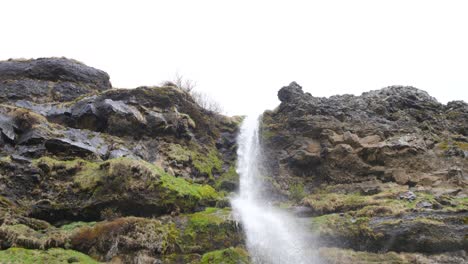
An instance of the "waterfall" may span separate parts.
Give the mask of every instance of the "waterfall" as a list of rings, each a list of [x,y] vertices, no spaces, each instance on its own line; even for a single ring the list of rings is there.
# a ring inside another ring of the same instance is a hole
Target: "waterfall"
[[[240,177],[239,194],[231,200],[232,205],[235,215],[242,224],[246,237],[247,248],[254,264],[304,264],[317,263],[316,258],[309,252],[314,248],[304,237],[307,232],[302,231],[301,226],[296,218],[272,206],[267,192],[264,188],[262,176],[264,172],[262,158],[263,158],[259,135],[259,123],[260,117],[256,116],[248,116],[243,121],[237,141],[238,145],[238,151],[237,172]]]

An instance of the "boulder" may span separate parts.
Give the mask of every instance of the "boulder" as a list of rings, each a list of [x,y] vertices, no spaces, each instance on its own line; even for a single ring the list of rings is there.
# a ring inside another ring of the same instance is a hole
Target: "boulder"
[[[23,60],[9,60],[0,62],[0,102],[13,102],[19,100],[25,100],[43,103],[55,101],[71,101],[78,97],[89,93],[111,89],[111,85],[108,74],[104,72],[85,65],[77,61],[64,58],[39,58],[41,59]]]

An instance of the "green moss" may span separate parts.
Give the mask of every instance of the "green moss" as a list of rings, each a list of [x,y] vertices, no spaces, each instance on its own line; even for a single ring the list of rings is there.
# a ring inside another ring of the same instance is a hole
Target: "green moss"
[[[6,198],[0,195],[0,208],[7,208],[12,207],[14,206],[12,202]]]
[[[51,247],[66,247],[70,236],[80,227],[67,226],[64,228],[56,228],[47,224],[46,222],[42,223],[41,221],[31,219],[27,221],[27,225],[23,224],[15,224],[9,225],[5,224],[0,227],[0,238],[4,239],[4,245],[23,247],[33,249],[43,249]]]
[[[191,152],[186,149],[180,145],[178,144],[172,144],[169,146],[168,157],[174,160],[184,162],[188,162],[191,158]]]
[[[193,228],[194,227],[200,227],[202,228],[207,226],[211,224],[215,224],[218,225],[224,222],[229,219],[231,211],[228,209],[221,209],[208,207],[203,211],[199,212],[189,215],[189,221]]]
[[[176,253],[178,254],[172,254],[160,256],[162,257],[162,263],[175,263],[194,264],[198,264],[200,263],[201,255],[199,254],[193,253],[195,254],[182,254]]]
[[[261,134],[262,138],[267,140],[271,138],[276,135],[276,133],[268,129],[264,128],[263,130],[262,128]]]
[[[232,191],[234,187],[238,185],[239,180],[239,176],[236,171],[235,166],[231,165],[228,170],[219,177],[216,181],[215,185],[216,189],[220,190],[222,189],[230,191]]]
[[[414,219],[411,221],[416,222],[423,223],[429,225],[441,226],[445,225],[444,223],[438,220],[429,218],[428,218],[419,217]]]
[[[48,157],[42,157],[32,162],[37,167],[44,168],[45,165],[48,168],[45,170],[56,171],[62,171],[68,174],[73,174],[73,182],[78,185],[81,189],[86,190],[94,188],[102,178],[104,176],[104,172],[100,168],[101,163],[97,162],[92,162],[80,159],[68,160],[64,161],[55,159]]]
[[[367,206],[368,205],[377,204],[379,203],[369,196],[363,196],[357,193],[351,194],[327,193],[319,193],[310,195],[303,199],[303,203],[311,208],[319,214],[323,214],[344,211],[353,210]]]
[[[456,119],[460,117],[461,117],[462,113],[461,112],[451,111],[447,113],[447,118],[450,119]]]
[[[441,142],[437,145],[439,149],[444,150],[448,150],[449,148],[449,142],[447,141],[443,141]]]
[[[341,216],[337,214],[330,214],[312,218],[311,222],[312,226],[312,230],[323,236],[355,237],[375,238],[379,236],[379,234],[374,233],[369,226],[370,217],[354,217],[348,214],[343,215]]]
[[[297,202],[301,201],[306,195],[304,188],[304,185],[300,183],[296,183],[291,185],[289,190],[290,194],[290,198]]]
[[[328,214],[338,212],[347,212],[354,216],[361,217],[388,216],[397,216],[413,210],[424,210],[417,207],[420,202],[427,202],[439,206],[441,211],[459,211],[468,208],[468,202],[462,198],[450,198],[451,202],[444,205],[440,204],[432,193],[424,192],[415,192],[416,198],[411,201],[404,199],[398,199],[400,193],[407,191],[407,189],[398,188],[398,186],[389,185],[384,190],[377,194],[365,196],[358,193],[353,193],[345,194],[329,192],[333,190],[325,189],[317,193],[305,197],[302,201],[303,204],[312,208],[317,215]]]
[[[455,207],[456,205],[455,209],[458,211],[468,210],[468,197],[463,197],[465,198],[458,198],[454,199]]]
[[[468,143],[466,142],[458,141],[444,140],[438,144],[438,148],[445,151],[446,150],[450,149],[451,147],[455,147],[460,149],[464,151],[468,151]]]
[[[347,249],[329,248],[320,248],[319,253],[320,257],[328,262],[333,263],[339,264],[352,263],[369,264],[374,263],[397,264],[408,264],[413,262],[407,260],[396,253],[392,252],[384,253],[374,253],[362,251],[355,251]]]
[[[226,248],[240,244],[243,240],[243,233],[238,229],[235,221],[231,219],[231,211],[227,208],[222,209],[214,208],[206,208],[205,210],[197,213],[186,215],[187,225],[183,231],[183,234],[181,238],[181,246],[184,253],[199,253],[217,249]]]
[[[177,161],[186,162],[191,161],[193,165],[199,173],[206,175],[211,179],[214,179],[214,172],[222,170],[223,161],[219,158],[219,154],[217,150],[213,148],[208,150],[208,153],[203,153],[198,150],[198,147],[192,146],[191,149],[185,147],[178,144],[171,144],[169,147],[168,154],[169,158]]]
[[[222,161],[219,157],[219,156],[218,152],[214,149],[209,150],[209,151],[207,155],[205,155],[201,153],[197,153],[193,152],[192,155],[192,162],[194,166],[200,173],[208,175],[209,179],[214,179],[213,175],[214,171],[221,171],[223,162]]]
[[[133,248],[133,245],[137,245],[141,248],[145,248],[153,250],[158,253],[163,254],[169,254],[174,252],[178,246],[178,242],[180,233],[173,222],[164,223],[160,220],[135,217],[124,217],[108,221],[100,222],[91,227],[84,227],[75,232],[71,238],[71,245],[75,248],[85,252],[96,251],[101,255],[105,255],[110,250],[108,241],[113,241],[117,238],[125,238],[121,245],[123,247],[129,247]]]
[[[136,160],[128,158],[119,158],[113,159],[103,162],[93,162],[81,160],[62,161],[49,158],[41,158],[33,163],[54,178],[61,174],[64,177],[72,177],[73,181],[78,189],[74,191],[92,192],[94,196],[107,195],[109,190],[112,189],[116,196],[125,194],[134,190],[138,191],[142,189],[151,190],[158,199],[157,204],[163,206],[178,207],[183,210],[194,207],[198,205],[214,205],[221,196],[214,188],[208,185],[194,184],[190,183],[184,179],[170,175],[161,168],[153,164],[140,160]]]
[[[0,164],[4,164],[3,163],[7,164],[12,162],[11,157],[12,156],[4,156],[0,158]]]
[[[6,250],[0,251],[0,263],[5,263],[12,264],[16,263],[27,264],[38,264],[42,263],[46,264],[61,263],[74,263],[72,262],[88,264],[99,263],[88,256],[79,252],[72,250],[67,250],[59,248],[54,248],[47,250],[34,250],[19,248],[10,248]]]
[[[200,264],[217,264],[221,263],[226,264],[246,264],[250,263],[249,258],[247,251],[241,248],[236,247],[236,248],[232,247],[226,249],[218,250],[207,253],[203,255]]]
[[[466,142],[455,142],[455,145],[462,150],[467,151],[468,151],[468,143]]]
[[[184,118],[187,119],[189,126],[193,128],[196,128],[196,124],[194,120],[190,117],[190,115],[182,113],[179,114]]]
[[[95,225],[97,223],[95,222],[84,222],[78,221],[80,222],[75,222],[61,226],[60,229],[66,231],[70,231],[74,230],[78,228],[87,227],[91,227]]]
[[[220,196],[212,186],[206,185],[194,184],[190,183],[183,179],[172,176],[166,173],[161,175],[162,186],[166,188],[171,191],[175,192],[177,197],[181,198],[186,197],[190,197],[201,200],[205,199],[210,200],[217,200]]]

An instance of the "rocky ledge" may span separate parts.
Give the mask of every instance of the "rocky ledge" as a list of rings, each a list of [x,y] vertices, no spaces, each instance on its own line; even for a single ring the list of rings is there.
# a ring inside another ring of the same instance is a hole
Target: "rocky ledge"
[[[413,87],[394,86],[356,96],[348,95],[319,98],[304,92],[297,83],[292,83],[277,92],[282,104],[274,110],[265,112],[262,119],[262,138],[269,169],[268,185],[280,204],[303,218],[318,237],[321,245],[367,252],[398,252],[432,254],[443,254],[462,257],[456,260],[439,261],[443,263],[464,263],[468,246],[468,106],[464,101],[456,101],[443,105],[426,93]],[[397,260],[388,263],[407,263]]]

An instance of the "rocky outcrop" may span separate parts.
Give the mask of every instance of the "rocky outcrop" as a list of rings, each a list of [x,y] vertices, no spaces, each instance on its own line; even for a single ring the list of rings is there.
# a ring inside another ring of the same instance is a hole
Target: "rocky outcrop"
[[[41,103],[57,101],[70,101],[78,97],[89,93],[103,91],[111,88],[108,74],[102,71],[87,66],[77,61],[64,58],[42,58],[33,60],[10,60],[0,62],[0,102],[14,101],[22,99]]]
[[[184,263],[219,257],[217,252],[238,253],[240,258],[245,260],[243,234],[231,218],[227,200],[227,193],[236,189],[237,174],[232,170],[235,160],[235,139],[240,119],[223,116],[200,107],[187,92],[175,86],[143,87],[132,89],[112,89],[107,73],[61,57],[23,61],[12,60],[0,63],[0,209],[0,250],[0,257],[5,254],[14,258],[16,253],[36,255],[40,258],[49,258],[49,252],[56,252],[56,259],[69,258],[80,260],[86,257],[71,249],[85,253],[100,261],[121,261],[125,263]]]
[[[233,247],[242,247],[244,240],[242,232],[233,219],[229,209],[208,208],[200,212],[155,218],[127,217],[121,217],[99,222],[77,222],[57,227],[51,226],[44,222],[41,227],[27,219],[11,221],[0,226],[0,249],[16,246],[33,250],[60,248],[67,248],[86,253],[101,261],[132,263],[153,263],[158,260],[167,263],[185,263],[189,260],[195,263],[204,263],[203,259],[209,258],[218,251],[233,250]],[[244,251],[240,248],[233,251],[240,254]],[[247,260],[247,254],[243,253],[242,259]]]
[[[133,89],[112,89],[107,73],[61,57],[23,61],[11,60],[0,64],[0,262],[29,258],[47,262],[173,263],[250,263],[241,226],[234,219],[229,206],[229,193],[238,189],[238,176],[235,169],[237,129],[243,118],[223,116],[201,108],[187,92],[169,83],[160,87],[141,87]],[[311,256],[319,256],[323,263],[466,263],[468,203],[467,199],[468,105],[461,101],[440,104],[425,92],[412,87],[390,87],[356,96],[348,95],[319,98],[303,92],[299,84],[293,83],[277,92],[281,103],[277,109],[265,112],[262,118],[261,136],[266,164],[265,184],[280,206],[296,214],[310,231],[310,239],[318,239],[319,249],[311,250]]]
[[[461,101],[453,102],[443,105],[423,91],[410,87],[394,86],[356,96],[348,95],[319,98],[303,92],[298,83],[292,83],[277,92],[281,103],[277,110],[264,112],[262,123],[262,140],[269,167],[270,176],[267,182],[279,201],[291,203],[290,210],[311,222],[310,229],[319,235],[322,245],[343,247],[361,251],[385,252],[390,251],[417,252],[427,254],[464,250],[468,247],[466,236],[467,231],[468,191],[468,135],[466,129],[468,122],[468,104]]]

